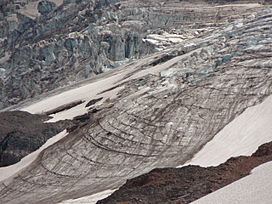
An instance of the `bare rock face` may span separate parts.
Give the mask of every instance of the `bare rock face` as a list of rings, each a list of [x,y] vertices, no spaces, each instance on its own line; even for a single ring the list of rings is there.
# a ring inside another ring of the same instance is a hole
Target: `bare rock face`
[[[46,15],[53,11],[56,7],[56,4],[53,2],[46,0],[42,0],[44,1],[40,1],[37,8],[39,13],[42,15]]]
[[[124,203],[128,204],[145,203],[153,204],[160,203],[178,204],[189,203],[223,187],[241,178],[250,174],[251,170],[260,165],[269,161],[272,161],[272,142],[259,146],[259,148],[251,157],[242,157],[232,158],[217,167],[210,167],[206,168],[198,166],[188,166],[180,168],[173,168],[155,169],[148,173],[127,181],[123,186],[106,199],[97,202],[97,204],[119,204]]]
[[[39,148],[43,144],[50,138],[60,132],[67,127],[72,126],[72,123],[68,121],[64,121],[55,123],[44,123],[44,121],[48,120],[48,117],[44,115],[34,115],[26,112],[16,111],[10,112],[0,112],[0,167],[10,165],[20,161],[20,159]]]
[[[90,109],[91,120],[87,120],[82,127],[73,130],[65,138],[44,150],[35,161],[13,178],[0,183],[0,203],[14,204],[23,203],[56,203],[69,199],[89,195],[109,189],[115,189],[124,184],[127,180],[151,171],[155,168],[176,167],[189,159],[218,132],[247,108],[260,103],[267,97],[272,94],[271,43],[272,36],[271,27],[271,9],[265,9],[260,12],[253,13],[245,19],[235,22],[200,37],[185,41],[174,47],[158,52],[136,62],[128,64],[121,69],[117,69],[105,76],[101,80],[122,75],[121,79],[110,89],[106,90],[104,94],[113,89],[122,87],[116,97]],[[192,171],[210,173],[198,167],[187,167],[186,173]],[[233,176],[228,182],[239,177]],[[222,170],[224,176],[229,171]],[[204,185],[210,183],[203,180]],[[214,190],[213,187],[204,189]],[[69,45],[73,46],[73,39]]]
[[[57,0],[31,1],[23,0],[21,1],[4,1],[0,8],[0,109],[19,103],[23,100],[71,83],[87,78],[117,67],[126,62],[166,48],[184,40],[199,36],[229,22],[247,15],[260,8],[258,6],[237,6],[215,7],[208,2],[201,1],[193,5],[189,2],[185,1],[178,2],[173,0],[169,1],[134,1],[124,0],[120,1],[112,0]]]

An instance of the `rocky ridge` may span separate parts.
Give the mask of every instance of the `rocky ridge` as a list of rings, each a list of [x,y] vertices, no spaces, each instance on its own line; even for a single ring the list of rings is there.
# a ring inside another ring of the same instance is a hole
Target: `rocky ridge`
[[[191,166],[191,165],[180,168],[173,168],[155,169],[148,173],[127,181],[127,182],[110,196],[103,200],[97,202],[97,204],[134,204],[138,203],[153,204],[159,203],[172,204],[181,204],[190,203],[204,196],[225,186],[250,174],[251,170],[260,165],[267,162],[272,161],[272,141],[259,147],[257,151],[249,157],[243,156],[235,158],[231,158],[224,163],[216,167],[208,167],[206,168],[198,166]]]

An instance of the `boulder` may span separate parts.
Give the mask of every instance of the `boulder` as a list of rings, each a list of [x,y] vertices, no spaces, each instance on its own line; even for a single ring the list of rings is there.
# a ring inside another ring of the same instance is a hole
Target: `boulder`
[[[43,1],[39,2],[38,7],[39,8],[37,8],[40,14],[42,15],[46,15],[53,11],[56,7],[56,4],[53,2],[46,0],[41,0]]]

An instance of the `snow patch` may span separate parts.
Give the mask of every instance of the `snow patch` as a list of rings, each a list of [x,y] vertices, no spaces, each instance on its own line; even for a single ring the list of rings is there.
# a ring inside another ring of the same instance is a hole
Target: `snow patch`
[[[175,34],[170,34],[166,32],[165,32],[161,34],[151,34],[147,35],[146,39],[143,39],[143,42],[147,42],[153,45],[161,47],[168,46],[176,43],[180,43],[184,41],[186,39],[193,37],[192,35],[188,36]]]
[[[272,199],[272,195],[271,191],[272,187],[272,162],[268,162],[259,166],[252,171],[250,175],[245,177],[210,194],[209,194],[192,203],[197,204],[218,204],[216,203],[225,204],[255,204],[259,203],[264,204],[271,204]]]
[[[59,204],[96,204],[96,202],[105,198],[112,194],[115,190],[106,190],[101,192],[100,192],[96,194],[90,195],[92,196],[87,196],[76,199],[72,199],[60,202]]]
[[[119,74],[100,80],[94,82],[74,89],[69,90],[53,96],[47,98],[43,100],[25,107],[20,110],[31,112],[29,113],[42,113],[47,111],[55,107],[58,107],[65,104],[70,103],[75,100],[82,100],[86,102],[73,108],[63,111],[53,115],[51,115],[53,118],[46,122],[55,122],[60,120],[71,119],[77,116],[85,114],[89,110],[85,106],[90,100],[95,98],[98,95],[105,98],[105,99],[110,98],[114,98],[117,94],[120,89],[117,88],[99,95],[99,93],[113,87],[115,83],[119,81],[125,76],[125,72],[120,74]]]
[[[56,122],[62,120],[68,119],[72,119],[77,116],[82,115],[86,113],[88,113],[88,108],[90,107],[85,108],[86,104],[91,100],[89,98],[89,100],[84,103],[83,103],[72,108],[64,111],[59,112],[55,114],[49,115],[54,118],[52,118],[45,122]],[[104,98],[95,105],[99,105],[102,104],[105,100],[109,99],[113,99],[117,97],[117,93],[124,88],[122,87],[117,87],[117,88],[107,92],[98,95],[98,97],[102,97]]]

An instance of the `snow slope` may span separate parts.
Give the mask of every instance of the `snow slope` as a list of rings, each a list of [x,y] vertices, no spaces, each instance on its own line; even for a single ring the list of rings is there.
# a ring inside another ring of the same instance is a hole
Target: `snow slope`
[[[89,100],[93,99],[98,95],[100,97],[111,98],[115,96],[119,89],[115,89],[111,91],[104,94],[99,95],[99,93],[114,86],[115,83],[122,79],[125,73],[121,73],[101,80],[95,81],[92,83],[67,91],[61,93],[47,98],[43,100],[26,107],[22,108],[21,110],[30,112],[31,113],[40,113],[48,111],[52,109],[72,102],[76,100],[82,100],[86,102],[82,104],[65,111],[52,115],[50,115],[54,117],[47,122],[54,122],[60,120],[67,119],[71,119],[79,115],[86,113],[88,109],[84,107],[89,101]]]
[[[272,199],[272,195],[271,191],[272,187],[272,162],[269,162],[259,166],[252,171],[252,174],[237,181],[208,195],[192,203],[197,204],[238,204],[271,204]]]
[[[80,198],[76,199],[73,199],[61,202],[58,204],[96,204],[96,202],[105,198],[112,194],[115,190],[105,190],[105,191],[97,193],[98,194],[93,194],[93,195]]]
[[[262,102],[262,103],[247,109],[239,116],[236,118],[226,126],[209,142],[194,156],[192,160],[187,162],[185,165],[189,164],[194,165],[199,165],[204,167],[211,166],[216,166],[224,162],[230,158],[240,156],[242,155],[249,156],[257,150],[259,146],[265,143],[272,141],[272,96],[270,96]]]

